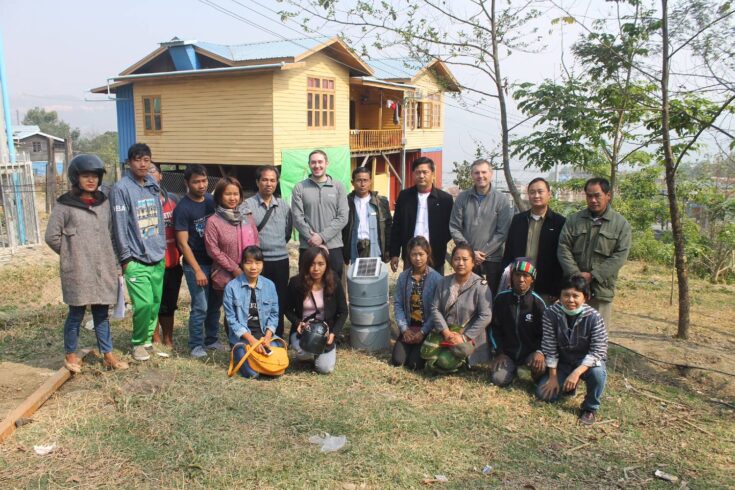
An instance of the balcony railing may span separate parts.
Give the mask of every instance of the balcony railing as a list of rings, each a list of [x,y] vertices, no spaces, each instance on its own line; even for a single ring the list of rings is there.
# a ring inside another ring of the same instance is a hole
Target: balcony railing
[[[350,145],[351,151],[372,151],[397,149],[401,147],[401,142],[403,133],[401,129],[373,130],[356,129],[350,131]]]

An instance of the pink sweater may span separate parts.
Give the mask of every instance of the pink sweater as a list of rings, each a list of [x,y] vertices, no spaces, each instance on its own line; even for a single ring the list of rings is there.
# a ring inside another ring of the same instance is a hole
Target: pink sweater
[[[207,253],[213,260],[211,279],[213,289],[223,290],[229,281],[234,278],[234,271],[240,268],[240,263],[243,249],[251,245],[259,245],[259,240],[257,228],[251,214],[246,215],[242,222],[238,225],[233,225],[215,213],[206,222],[204,238]]]

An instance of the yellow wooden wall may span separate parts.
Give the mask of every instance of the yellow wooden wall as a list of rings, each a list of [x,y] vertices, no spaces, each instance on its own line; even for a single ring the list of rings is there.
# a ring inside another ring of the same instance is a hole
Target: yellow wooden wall
[[[272,83],[273,97],[273,138],[272,159],[275,165],[281,165],[281,149],[306,149],[349,145],[349,73],[347,68],[321,53],[317,53],[305,59],[306,67],[281,71],[274,74]],[[329,77],[335,79],[335,129],[307,128],[307,77]]]
[[[413,129],[407,128],[406,136],[408,149],[414,149],[442,147],[444,138],[444,128],[446,124],[444,105],[444,95],[442,92],[440,105],[441,109],[441,122],[439,128],[423,129]],[[433,76],[427,71],[420,75],[412,84],[420,87],[425,97],[442,90],[440,86],[435,80]]]
[[[216,77],[146,81],[135,82],[135,110],[136,140],[150,144],[155,161],[175,163],[215,163],[249,165],[270,164],[273,160],[273,73],[256,73]],[[144,129],[142,97],[161,95],[162,126],[164,131],[160,134],[146,134]]]

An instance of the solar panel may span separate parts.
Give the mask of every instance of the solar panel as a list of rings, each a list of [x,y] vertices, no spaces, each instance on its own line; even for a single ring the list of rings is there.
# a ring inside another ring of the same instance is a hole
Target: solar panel
[[[380,272],[380,259],[377,257],[371,257],[367,258],[358,258],[353,269],[353,278],[363,278],[378,277]]]

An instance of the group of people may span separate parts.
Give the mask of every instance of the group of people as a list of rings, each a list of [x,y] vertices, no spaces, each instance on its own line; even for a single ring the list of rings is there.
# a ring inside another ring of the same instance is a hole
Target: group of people
[[[312,362],[317,373],[331,373],[336,366],[336,341],[348,317],[347,298],[341,282],[344,266],[361,257],[378,257],[396,272],[403,261],[393,297],[395,319],[400,333],[392,353],[393,365],[448,372],[490,361],[492,383],[507,387],[521,365],[530,367],[539,398],[550,401],[575,390],[581,378],[588,386],[579,420],[593,422],[605,381],[606,325],[612,313],[615,280],[630,248],[630,226],[610,205],[610,183],[598,177],[585,184],[587,208],[567,219],[549,209],[550,185],[542,178],[534,179],[527,188],[531,209],[513,216],[508,199],[492,186],[492,166],[484,159],[471,164],[473,186],[455,199],[434,185],[435,164],[424,156],[411,162],[414,185],[400,192],[392,216],[388,201],[372,189],[371,169],[359,166],[352,173],[352,193],[328,174],[328,154],[318,149],[309,154],[309,176],[293,188],[290,206],[275,194],[280,176],[275,166],[260,166],[254,175],[258,193],[245,200],[240,182],[231,176],[219,179],[211,196],[206,167],[191,164],[184,172],[187,193],[179,199],[161,187],[161,174],[147,145],[138,142],[128,150],[128,172],[107,193],[101,186],[105,166],[95,155],[79,155],[71,161],[68,173],[73,189],[59,198],[48,223],[46,242],[60,255],[63,296],[70,309],[64,326],[65,366],[74,373],[82,369],[76,353],[79,330],[86,308],[90,304],[99,349],[109,369],[126,369],[128,364],[114,356],[107,312],[118,296],[118,275],[123,276],[133,308],[132,357],[144,362],[154,355],[166,356],[173,343],[173,318],[183,277],[191,295],[187,345],[192,358],[206,357],[208,350],[232,350],[233,358],[243,358],[246,344],[263,355],[285,335],[284,316],[291,325],[288,344],[295,359]],[[302,334],[313,320],[323,322],[328,328],[326,347],[319,355],[301,349]],[[290,278],[287,244],[295,227],[299,234],[298,274]],[[455,242],[449,259],[454,274],[443,276],[449,241]],[[245,377],[259,376],[246,361],[238,371]],[[218,336],[222,308],[228,347]]]

